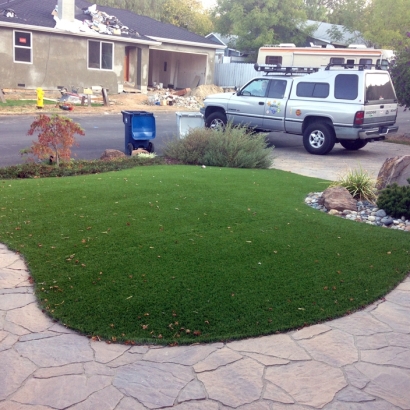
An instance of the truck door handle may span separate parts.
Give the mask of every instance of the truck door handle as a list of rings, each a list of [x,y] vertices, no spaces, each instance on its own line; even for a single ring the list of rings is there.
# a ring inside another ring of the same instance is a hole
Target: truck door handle
[[[259,102],[259,105],[264,105],[264,102]]]

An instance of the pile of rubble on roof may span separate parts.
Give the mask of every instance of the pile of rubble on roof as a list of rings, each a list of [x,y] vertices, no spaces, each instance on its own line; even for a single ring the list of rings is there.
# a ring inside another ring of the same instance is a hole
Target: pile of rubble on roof
[[[182,107],[199,110],[203,105],[203,99],[208,95],[223,92],[223,89],[214,85],[202,85],[193,89],[187,88],[177,91],[167,88],[155,88],[152,94],[148,95],[147,105],[158,105]]]
[[[76,20],[73,22],[61,21],[58,17],[58,4],[51,14],[53,15],[56,22],[56,28],[74,31],[89,32],[96,32],[101,34],[116,35],[131,35],[140,37],[139,33],[129,27],[122,24],[118,18],[101,11],[97,11],[97,5],[95,4],[82,10],[84,15],[91,15],[91,20],[85,19],[82,21]]]
[[[93,30],[102,34],[111,34],[116,35],[127,34],[125,35],[132,34],[139,35],[136,31],[122,24],[117,17],[111,16],[104,12],[98,11],[96,4],[95,4],[87,8],[82,9],[84,14],[91,15],[93,21],[85,20],[85,23]]]

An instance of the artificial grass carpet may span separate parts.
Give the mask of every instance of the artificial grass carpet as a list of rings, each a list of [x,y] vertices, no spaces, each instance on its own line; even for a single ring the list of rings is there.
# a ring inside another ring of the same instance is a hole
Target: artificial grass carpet
[[[409,234],[352,222],[316,211],[304,204],[304,198],[310,191],[321,191],[328,186],[322,181],[276,170],[254,170],[185,166],[153,166],[103,174],[78,177],[1,181],[0,241],[24,255],[35,283],[36,293],[44,310],[67,326],[100,338],[136,343],[186,343],[235,339],[283,331],[337,317],[356,310],[382,296],[396,285],[409,270]]]

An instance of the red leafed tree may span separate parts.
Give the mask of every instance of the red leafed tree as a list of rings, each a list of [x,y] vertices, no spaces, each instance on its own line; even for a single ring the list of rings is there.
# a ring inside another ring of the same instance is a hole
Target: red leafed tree
[[[70,118],[54,114],[50,117],[44,114],[40,114],[32,123],[27,134],[32,135],[38,132],[38,141],[33,141],[33,144],[30,149],[31,154],[32,154],[40,159],[44,159],[53,156],[57,166],[59,166],[60,160],[69,160],[71,156],[71,149],[72,145],[79,146],[74,136],[76,134],[84,136],[85,135],[84,131],[79,124],[73,122]]]

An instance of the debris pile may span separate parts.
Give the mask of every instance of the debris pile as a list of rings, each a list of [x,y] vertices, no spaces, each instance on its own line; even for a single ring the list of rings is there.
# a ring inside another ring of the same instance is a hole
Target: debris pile
[[[187,88],[176,91],[168,88],[164,89],[154,89],[154,93],[148,96],[147,105],[158,105],[183,107],[198,110],[203,106],[203,99],[208,95],[223,92],[223,89],[214,85],[202,85],[193,89]]]
[[[101,34],[116,35],[131,35],[140,37],[140,34],[136,31],[122,24],[118,18],[101,11],[98,11],[96,4],[95,4],[87,8],[82,8],[83,14],[91,16],[91,20],[85,18],[83,21],[77,20],[70,22],[60,20],[58,16],[58,6],[57,4],[52,13],[56,22],[55,28],[69,30],[75,32],[75,31],[86,32],[96,32]]]
[[[17,17],[15,11],[12,9],[0,9],[0,15],[2,15],[8,18],[13,18]]]
[[[139,33],[132,29],[124,25],[119,21],[117,17],[111,16],[104,12],[98,11],[96,4],[95,4],[87,8],[82,9],[84,14],[91,15],[93,21],[85,20],[85,24],[87,24],[93,30],[102,34],[111,34],[116,35],[127,34],[133,34],[139,36]]]

